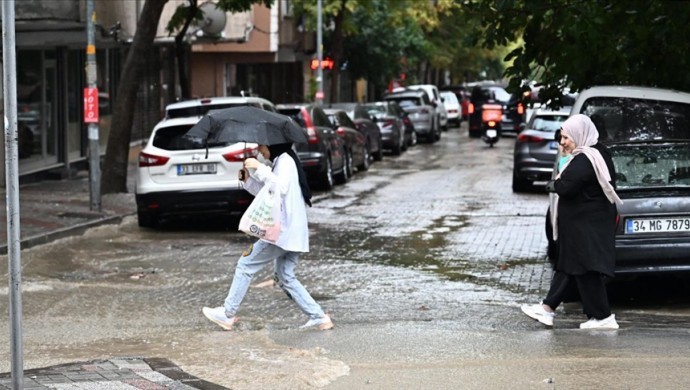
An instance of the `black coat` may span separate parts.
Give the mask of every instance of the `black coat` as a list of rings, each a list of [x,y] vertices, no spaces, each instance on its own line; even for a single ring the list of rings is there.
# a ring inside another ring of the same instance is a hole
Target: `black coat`
[[[613,277],[615,262],[615,248],[616,206],[607,199],[599,184],[591,162],[584,154],[577,154],[563,172],[560,178],[553,183],[555,191],[559,196],[558,211],[559,257],[555,269],[571,275],[581,275],[591,270]],[[609,152],[603,145],[597,144],[592,147],[600,151],[605,161],[615,188],[615,169]]]

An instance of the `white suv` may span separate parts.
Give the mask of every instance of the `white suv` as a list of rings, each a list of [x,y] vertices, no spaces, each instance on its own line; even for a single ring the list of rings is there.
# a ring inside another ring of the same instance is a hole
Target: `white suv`
[[[411,85],[407,87],[410,89],[421,89],[427,92],[431,101],[436,107],[437,112],[439,113],[437,120],[437,122],[442,130],[448,130],[448,114],[443,101],[441,97],[437,86],[432,84],[419,84],[417,85]]]
[[[177,215],[203,214],[220,215],[239,214],[246,210],[253,197],[242,188],[237,178],[237,173],[245,158],[258,155],[257,145],[241,143],[214,145],[206,147],[182,137],[193,126],[210,110],[251,105],[275,112],[274,104],[267,100],[256,97],[219,97],[193,100],[171,104],[166,107],[166,117],[155,126],[147,143],[140,153],[138,166],[136,172],[136,199],[139,227],[157,227],[161,218]]]

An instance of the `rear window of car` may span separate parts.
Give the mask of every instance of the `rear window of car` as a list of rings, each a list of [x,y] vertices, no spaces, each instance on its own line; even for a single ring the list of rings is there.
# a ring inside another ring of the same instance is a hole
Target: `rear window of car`
[[[554,132],[561,128],[562,123],[569,117],[566,115],[545,115],[541,116],[535,116],[529,128],[536,130],[547,132]]]
[[[259,108],[264,108],[258,103],[230,103],[226,104],[209,104],[205,105],[193,106],[181,108],[171,108],[166,110],[166,116],[168,119],[175,118],[202,116],[209,112],[210,110],[214,110],[234,107],[243,106],[253,106]]]
[[[301,126],[305,128],[306,128],[306,124],[304,119],[302,113],[301,109],[297,108],[291,108],[289,109],[279,109],[278,111],[279,113],[287,116],[292,118],[294,120]]]
[[[392,100],[397,102],[400,106],[404,108],[409,107],[413,107],[422,105],[422,99],[414,97],[403,97],[399,98],[391,98],[386,100]]]
[[[221,148],[233,144],[231,143],[219,143],[217,142],[206,144],[200,139],[191,139],[183,136],[189,131],[193,125],[177,125],[179,126],[162,127],[155,131],[152,142],[153,146],[165,150],[171,151],[188,150],[210,148]]]
[[[585,101],[580,112],[589,116],[595,124],[601,135],[600,139],[607,141],[630,141],[684,139],[690,139],[690,104],[676,102],[618,97],[596,97]]]
[[[616,168],[616,182],[618,190],[650,189],[659,188],[677,187],[690,188],[690,143],[684,142],[662,142],[660,143],[623,144],[610,145],[609,149]]]

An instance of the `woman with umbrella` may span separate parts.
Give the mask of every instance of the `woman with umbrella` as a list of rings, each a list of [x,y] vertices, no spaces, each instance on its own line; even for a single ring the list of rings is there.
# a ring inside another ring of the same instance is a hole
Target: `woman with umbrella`
[[[281,203],[281,222],[280,233],[275,243],[260,238],[242,254],[236,267],[233,280],[223,306],[213,308],[204,307],[202,312],[209,320],[230,331],[237,320],[236,314],[255,274],[269,263],[274,262],[274,280],[310,319],[300,328],[317,328],[321,330],[330,329],[334,326],[330,318],[315,301],[296,277],[295,272],[300,253],[309,252],[308,224],[306,206],[311,206],[311,193],[299,159],[292,148],[292,142],[307,141],[301,132],[296,136],[290,136],[283,126],[272,132],[283,136],[274,138],[279,143],[267,145],[259,144],[259,151],[263,157],[273,163],[272,168],[251,157],[244,161],[244,167],[239,173],[239,178],[246,190],[255,195],[265,186],[270,186],[279,194]],[[289,120],[286,126],[298,126]],[[267,128],[264,122],[260,127]]]

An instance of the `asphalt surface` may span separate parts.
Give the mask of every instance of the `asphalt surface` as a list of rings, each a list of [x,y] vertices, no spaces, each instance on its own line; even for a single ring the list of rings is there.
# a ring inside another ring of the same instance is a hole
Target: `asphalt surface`
[[[126,194],[110,194],[101,196],[101,210],[91,210],[91,198],[88,172],[77,172],[74,177],[62,180],[49,180],[19,185],[19,206],[12,209],[19,212],[20,246],[24,249],[56,240],[60,238],[82,234],[86,230],[100,225],[120,223],[123,218],[136,213],[136,205],[132,191]],[[186,373],[168,359],[132,356],[102,360],[86,361],[36,369],[24,370],[23,389],[34,389],[223,389],[226,388],[200,379]],[[0,254],[8,254],[8,223],[3,223],[0,228]],[[11,373],[0,373],[0,390],[14,388]],[[2,190],[0,213],[1,221],[7,221],[7,191]],[[133,147],[130,157],[130,187],[134,176],[133,171],[138,149]]]

